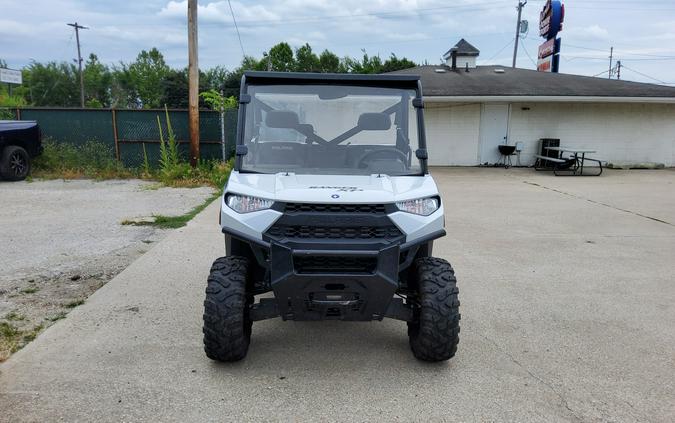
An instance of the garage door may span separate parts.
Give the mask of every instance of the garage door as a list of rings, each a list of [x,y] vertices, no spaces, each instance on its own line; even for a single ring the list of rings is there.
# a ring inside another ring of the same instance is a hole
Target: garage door
[[[425,105],[425,122],[429,155],[429,164],[433,166],[463,165],[468,166],[478,165],[478,153],[480,118],[480,104],[461,105],[442,103],[432,104],[428,98]]]

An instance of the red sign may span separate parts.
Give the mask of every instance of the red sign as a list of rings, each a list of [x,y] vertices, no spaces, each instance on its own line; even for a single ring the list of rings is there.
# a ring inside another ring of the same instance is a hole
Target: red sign
[[[554,56],[552,55],[547,56],[549,57],[542,58],[538,60],[537,66],[537,70],[541,72],[551,72],[553,67],[553,60]]]
[[[545,58],[555,53],[555,39],[550,39],[539,46],[538,54],[538,58],[541,59]]]

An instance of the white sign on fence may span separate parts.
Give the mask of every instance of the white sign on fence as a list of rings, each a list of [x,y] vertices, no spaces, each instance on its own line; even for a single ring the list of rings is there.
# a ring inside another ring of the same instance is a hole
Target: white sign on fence
[[[16,70],[4,68],[0,68],[0,83],[22,84],[22,74],[20,70]]]

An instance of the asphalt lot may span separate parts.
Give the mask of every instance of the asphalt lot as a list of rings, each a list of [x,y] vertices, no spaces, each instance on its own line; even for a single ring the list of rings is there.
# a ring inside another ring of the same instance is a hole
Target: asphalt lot
[[[609,171],[600,178],[559,178],[525,169],[433,169],[445,200],[447,236],[435,244],[434,253],[453,262],[458,276],[462,306],[462,332],[458,355],[448,363],[430,365],[416,361],[408,350],[405,325],[396,321],[365,323],[267,321],[255,324],[249,356],[237,364],[214,364],[202,354],[201,315],[205,280],[211,261],[223,253],[223,242],[216,223],[217,204],[213,204],[186,227],[171,233],[88,300],[0,366],[0,421],[250,421],[271,420],[314,421],[635,421],[668,422],[675,420],[675,284],[675,171]]]

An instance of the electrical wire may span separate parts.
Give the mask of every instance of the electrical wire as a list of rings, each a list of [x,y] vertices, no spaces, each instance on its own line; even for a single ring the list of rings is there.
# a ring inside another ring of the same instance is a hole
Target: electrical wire
[[[633,72],[637,74],[657,82],[664,85],[671,85],[669,84],[656,78],[650,76],[641,72],[635,70],[622,64],[622,66],[621,67]]]
[[[229,9],[230,9],[233,21],[235,27],[239,42],[242,53],[243,58],[247,57],[246,56],[243,45],[242,41],[238,27],[234,12],[233,11],[230,0],[228,0]]]
[[[527,56],[533,64],[535,66],[535,70],[538,66],[536,62],[535,62],[529,53],[526,47],[524,41],[521,45],[523,49]]]
[[[505,45],[494,54],[494,55],[487,59],[487,62],[491,61],[510,45],[514,42],[515,38],[511,38],[513,39],[510,39],[506,45]]]

